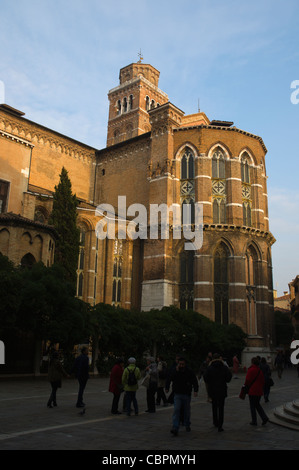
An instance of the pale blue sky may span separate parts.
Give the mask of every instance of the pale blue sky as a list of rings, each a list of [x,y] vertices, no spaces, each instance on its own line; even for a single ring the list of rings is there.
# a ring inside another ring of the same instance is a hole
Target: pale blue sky
[[[231,0],[179,0],[50,0],[0,0],[0,42],[1,46],[0,79],[5,85],[5,102],[25,112],[27,118],[97,148],[105,148],[108,112],[107,92],[119,84],[119,69],[138,60],[138,53],[141,48],[145,63],[149,63],[161,72],[159,87],[168,94],[169,100],[187,114],[196,112],[200,98],[200,107],[209,118],[232,121],[237,127],[261,136],[268,150],[266,161],[267,167],[270,217],[270,229],[277,240],[273,248],[274,286],[280,295],[288,288],[288,284],[299,272],[298,238],[299,228],[298,210],[299,106],[291,103],[291,83],[299,78],[299,2],[295,0],[253,0],[246,2]]]

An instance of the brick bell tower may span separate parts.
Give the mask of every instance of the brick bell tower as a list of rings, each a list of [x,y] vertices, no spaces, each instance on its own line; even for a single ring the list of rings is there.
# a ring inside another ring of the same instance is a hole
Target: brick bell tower
[[[158,88],[158,84],[160,72],[151,65],[142,63],[141,57],[137,63],[133,63],[121,69],[119,76],[119,85],[109,91],[108,98],[110,103],[109,108],[108,128],[107,137],[107,147],[114,145],[142,134],[151,131],[151,126],[148,111],[168,102],[168,96]]]

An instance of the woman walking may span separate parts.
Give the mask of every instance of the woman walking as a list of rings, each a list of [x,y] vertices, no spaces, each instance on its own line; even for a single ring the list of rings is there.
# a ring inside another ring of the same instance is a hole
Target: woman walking
[[[48,371],[48,379],[51,385],[51,394],[48,401],[47,406],[49,408],[53,408],[53,406],[57,406],[56,395],[58,388],[61,388],[62,382],[62,377],[70,377],[65,371],[59,359],[59,353],[56,351],[54,351],[51,356]]]
[[[264,393],[264,385],[265,381],[263,372],[260,368],[258,358],[254,357],[251,361],[251,365],[248,369],[245,380],[245,387],[250,390],[248,391],[250,408],[251,416],[252,420],[251,420],[250,424],[256,426],[257,424],[257,412],[262,420],[262,425],[264,425],[270,420],[267,416],[260,403],[261,398]]]
[[[113,398],[111,410],[111,413],[117,415],[121,414],[121,413],[118,409],[119,402],[120,396],[123,390],[122,380],[124,361],[122,358],[118,358],[120,359],[117,359],[115,364],[112,369],[110,375],[109,392],[113,393]]]

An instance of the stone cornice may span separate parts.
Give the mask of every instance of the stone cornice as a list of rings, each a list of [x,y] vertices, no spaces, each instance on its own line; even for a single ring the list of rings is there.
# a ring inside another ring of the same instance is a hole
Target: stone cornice
[[[194,128],[203,129],[207,129],[220,130],[228,132],[235,132],[243,134],[253,138],[259,141],[265,153],[267,153],[267,149],[264,143],[262,138],[249,132],[233,127],[216,126],[206,125],[201,124],[201,125],[190,126],[180,127],[176,127],[172,130],[175,131],[183,131],[189,129],[196,129]]]
[[[47,146],[55,151],[69,155],[75,159],[82,160],[89,164],[93,162],[95,158],[95,149],[57,132],[21,117],[19,118],[2,112],[0,114],[0,132],[3,134],[7,134],[11,140],[18,140],[34,147],[41,145]]]

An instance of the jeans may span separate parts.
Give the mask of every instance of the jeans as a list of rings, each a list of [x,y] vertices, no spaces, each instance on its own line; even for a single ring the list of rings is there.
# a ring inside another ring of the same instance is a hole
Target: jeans
[[[126,391],[126,411],[127,415],[130,415],[131,403],[133,403],[135,414],[138,414],[138,405],[136,397],[136,391]]]
[[[174,410],[172,419],[173,423],[173,429],[174,429],[178,430],[180,422],[181,410],[183,411],[184,421],[184,426],[189,427],[190,425],[190,411],[191,395],[179,394],[174,393]]]

